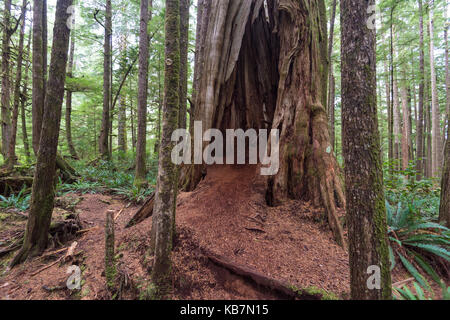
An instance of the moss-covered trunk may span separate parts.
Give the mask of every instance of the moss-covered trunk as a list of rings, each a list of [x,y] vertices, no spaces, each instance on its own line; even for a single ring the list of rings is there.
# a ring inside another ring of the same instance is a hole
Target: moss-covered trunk
[[[23,61],[24,47],[25,27],[25,23],[27,8],[27,4],[26,0],[24,0],[22,4],[21,13],[20,32],[18,52],[17,59],[17,67],[14,90],[14,95],[12,115],[11,121],[10,132],[7,161],[7,165],[9,169],[13,168],[17,161],[16,152],[15,153],[16,145],[17,129],[19,109],[20,105],[21,86],[22,76]]]
[[[342,97],[343,151],[345,162],[345,173],[347,208],[347,214],[349,233],[349,248],[351,283],[351,299],[391,299],[391,280],[388,250],[387,229],[380,142],[377,113],[376,66],[376,31],[367,27],[370,15],[366,6],[375,4],[374,0],[366,2],[347,0],[341,0],[341,23],[342,45],[341,49],[342,65]],[[369,277],[375,272],[373,282]]]
[[[112,100],[111,91],[111,73],[112,49],[112,9],[111,0],[106,0],[105,20],[104,29],[104,59],[103,82],[103,106],[101,130],[99,138],[99,152],[102,158],[106,159],[110,159],[109,140],[111,127],[110,123],[111,121],[110,117]]]
[[[40,138],[41,134],[44,109],[44,104],[46,89],[47,57],[47,0],[33,0],[33,35],[32,58],[32,75],[33,79],[32,84],[32,144],[35,156],[37,156],[39,149]]]
[[[12,30],[10,25],[11,17],[11,0],[4,0],[2,35],[2,50],[1,73],[1,119],[2,149],[3,156],[6,156],[8,151],[9,143],[9,137],[11,117],[10,104],[10,92],[11,87],[10,74],[10,43]]]
[[[72,140],[71,120],[72,108],[72,91],[67,90],[66,97],[66,111],[65,115],[66,137],[68,146],[70,154],[73,159],[78,159],[78,156]],[[75,52],[75,35],[76,34],[72,33],[70,43],[70,47],[67,76],[70,78],[73,77],[74,54]]]
[[[441,222],[443,222],[450,229],[450,124],[447,129],[447,139],[445,147],[444,164],[444,168],[442,180],[441,192],[440,215],[439,217]]]
[[[32,190],[31,206],[22,249],[15,257],[11,263],[12,266],[22,262],[28,257],[37,255],[43,252],[47,248],[48,235],[54,203],[55,189],[54,190],[57,152],[61,115],[61,110],[63,101],[70,32],[66,24],[69,17],[67,10],[74,0],[58,0],[56,8],[56,15],[53,33],[53,43],[49,76],[45,98],[43,123],[39,148]]]
[[[138,92],[138,126],[136,152],[136,164],[135,185],[139,187],[146,183],[146,138],[147,128],[146,124],[147,116],[148,77],[149,40],[148,37],[149,7],[149,0],[141,0],[140,11],[140,25],[139,56],[139,69]]]
[[[176,175],[176,167],[172,162],[171,155],[174,144],[171,140],[172,132],[177,129],[179,112],[179,81],[180,59],[180,33],[179,0],[166,0],[166,6],[165,29],[166,34],[165,45],[165,77],[162,130],[161,142],[159,156],[159,167],[157,185],[155,197],[153,225],[152,235],[154,235],[154,261],[152,273],[152,281],[156,288],[155,298],[165,299],[169,297],[172,287],[172,269],[171,258],[173,230],[174,205],[176,200],[176,190],[174,190],[174,182]]]

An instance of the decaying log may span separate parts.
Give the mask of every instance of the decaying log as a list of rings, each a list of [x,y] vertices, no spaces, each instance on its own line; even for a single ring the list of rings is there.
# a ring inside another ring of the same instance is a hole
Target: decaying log
[[[294,290],[294,286],[288,284],[272,278],[270,278],[248,267],[236,264],[228,260],[224,257],[211,253],[206,250],[202,250],[207,258],[214,264],[229,271],[234,274],[240,276],[246,280],[251,282],[256,285],[269,290],[287,299],[298,300],[322,300],[324,296],[320,293],[310,293],[304,290]]]
[[[75,178],[79,176],[74,168],[70,166],[70,165],[62,156],[58,154],[56,160],[56,165],[59,170],[62,177],[63,181],[70,183],[74,183],[77,179]]]
[[[27,188],[31,188],[31,187],[33,183],[33,177],[23,176],[6,176],[0,178],[0,194],[7,195],[20,192],[24,187]]]
[[[153,215],[153,208],[155,193],[153,192],[143,205],[136,213],[126,226],[126,228],[129,228],[138,224],[142,222]]]

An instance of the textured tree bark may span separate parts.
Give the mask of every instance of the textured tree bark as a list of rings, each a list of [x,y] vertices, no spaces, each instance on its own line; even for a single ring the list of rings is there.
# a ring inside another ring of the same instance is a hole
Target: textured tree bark
[[[441,191],[440,214],[439,219],[450,229],[450,122],[447,125],[447,137],[445,146],[444,161],[444,167],[441,185]],[[447,24],[444,31],[445,47],[445,62],[446,84],[446,95],[447,117],[448,122],[450,118],[450,82],[448,50],[448,31],[449,25]],[[444,10],[447,12],[447,5]],[[448,15],[445,12],[445,17]]]
[[[21,11],[20,31],[18,52],[17,59],[17,67],[14,90],[14,97],[12,114],[10,130],[9,138],[8,153],[6,162],[9,169],[13,169],[13,168],[17,161],[16,152],[15,153],[17,132],[18,117],[20,104],[21,86],[22,76],[23,60],[24,48],[25,26],[27,7],[27,1],[23,0]]]
[[[440,214],[439,219],[450,229],[450,138],[447,138],[445,149],[444,168],[441,186],[441,193]],[[447,129],[447,136],[450,137],[450,125]]]
[[[336,0],[333,0],[332,4],[330,22],[330,30],[328,48],[328,53],[329,69],[328,71],[329,75],[328,84],[329,82],[328,99],[328,108],[327,106],[329,123],[330,133],[330,137],[331,143],[334,150],[335,142],[335,87],[334,70],[333,66],[332,57],[334,38],[334,30],[336,10]]]
[[[140,187],[146,184],[146,138],[147,128],[146,124],[147,118],[147,107],[148,85],[148,71],[149,49],[149,37],[147,28],[149,20],[149,0],[141,0],[140,35],[139,68],[138,93],[138,126],[136,152],[136,160],[135,185]],[[152,5],[151,1],[150,8]]]
[[[26,114],[25,107],[28,97],[28,79],[29,79],[28,75],[30,68],[31,64],[27,64],[25,73],[23,90],[22,90],[20,102],[21,117],[22,131],[22,139],[24,146],[25,155],[27,160],[30,160],[31,157],[29,141],[26,122]],[[31,27],[28,39],[27,52],[27,57],[30,58],[30,53],[32,33],[32,29]]]
[[[393,103],[394,121],[394,160],[396,161],[395,166],[397,170],[400,169],[401,151],[400,137],[401,135],[401,125],[400,104],[398,90],[398,88],[397,75],[394,75],[394,99]]]
[[[450,81],[449,60],[449,55],[448,38],[448,34],[449,24],[447,23],[444,30],[445,48],[445,64],[446,86],[446,104],[447,130],[450,125]],[[446,4],[444,17],[447,21],[448,4],[449,3]],[[449,134],[448,136],[447,134],[447,141],[450,137]]]
[[[71,124],[72,104],[72,91],[67,90],[66,97],[66,110],[65,117],[66,137],[69,150],[70,154],[73,159],[79,159],[75,148],[73,143],[72,136]],[[72,79],[73,76],[74,57],[75,47],[75,33],[71,33],[70,48],[68,67],[67,76]]]
[[[126,94],[120,93],[118,97],[118,121],[117,119],[118,126],[117,130],[118,130],[117,138],[118,146],[119,156],[123,158],[127,151],[127,136],[126,123],[127,119],[126,114]],[[120,44],[119,44],[122,57],[122,61],[121,63],[124,71],[126,68],[126,60],[127,41],[126,43],[127,33],[122,33],[120,40]],[[123,78],[124,85],[126,80],[126,77]]]
[[[416,177],[418,181],[422,180],[423,175],[424,171],[424,151],[424,139],[423,141],[424,133],[424,77],[425,73],[424,50],[424,40],[423,17],[423,9],[422,0],[418,0],[419,4],[419,30],[420,54],[419,77],[419,99],[418,112],[417,135],[416,133],[417,141],[416,143],[417,147],[417,156],[416,165],[417,177]]]
[[[392,295],[391,288],[390,268],[388,252],[387,229],[380,142],[378,126],[376,95],[376,32],[367,28],[366,23],[369,18],[366,5],[375,5],[375,0],[363,1],[341,0],[342,68],[342,94],[343,148],[345,163],[345,173],[347,204],[347,214],[349,226],[349,249],[351,280],[351,297],[358,300],[375,299],[391,299]],[[378,266],[381,271],[381,287],[375,290],[368,289],[368,278],[367,269],[372,266]]]
[[[11,9],[11,0],[5,0],[3,14],[3,29],[2,52],[1,75],[2,73],[1,88],[1,118],[2,122],[1,126],[2,140],[2,146],[1,150],[3,155],[6,156],[8,152],[10,136],[11,113],[10,106],[10,91],[11,87],[10,78],[10,49],[11,31],[10,27]]]
[[[440,110],[438,97],[437,84],[435,65],[434,50],[434,13],[433,9],[434,5],[434,0],[432,0],[429,7],[429,19],[430,41],[430,61],[431,79],[432,109],[432,177],[439,177],[442,167],[442,146],[440,126]]]
[[[61,111],[64,94],[64,86],[68,56],[68,52],[70,32],[66,24],[69,17],[67,11],[73,0],[58,0],[56,7],[56,15],[53,32],[53,43],[47,93],[45,96],[45,104],[42,131],[33,184],[30,211],[23,245],[20,251],[11,262],[12,267],[24,261],[30,256],[35,256],[42,253],[47,248],[48,235],[54,203],[55,190],[54,185],[56,166],[57,150],[61,117]]]
[[[408,99],[408,90],[407,85],[408,86],[406,79],[406,72],[403,72],[403,78],[404,78],[401,90],[402,102],[402,113],[403,117],[402,136],[401,147],[402,145],[402,169],[405,170],[409,166],[410,156],[410,105]]]
[[[189,30],[189,14],[190,0],[180,0],[180,62],[180,90],[179,88],[180,96],[179,128],[186,129],[187,107],[188,73],[188,52]]]
[[[328,45],[329,40],[327,34],[327,17],[325,4],[325,0],[318,0],[319,12],[319,19],[320,23],[319,30],[319,41],[321,61],[320,63],[321,83],[324,89],[321,90],[321,99],[322,105],[327,111],[328,101],[328,90],[327,92],[328,85],[330,65]]]
[[[386,76],[386,99],[387,103],[388,121],[388,158],[390,162],[393,160],[393,124],[391,96],[391,91],[390,87],[391,87],[389,74],[389,70],[387,62],[385,60],[385,65],[384,65]]]
[[[99,140],[99,152],[102,158],[106,159],[110,159],[109,146],[110,120],[111,98],[111,75],[112,47],[112,11],[111,0],[106,0],[105,20],[104,55],[103,94],[103,106],[101,130]]]
[[[175,209],[176,193],[174,189],[174,182],[176,175],[176,168],[172,162],[171,153],[175,143],[171,141],[172,132],[177,129],[179,113],[179,92],[180,81],[179,77],[180,63],[180,12],[179,0],[166,0],[166,6],[165,29],[166,34],[165,45],[165,78],[163,111],[162,136],[159,157],[159,167],[154,209],[154,222],[152,227],[155,231],[151,233],[155,235],[154,260],[152,272],[152,281],[156,288],[155,297],[161,299],[168,299],[172,290],[172,283],[171,279],[172,271],[171,255],[174,224],[173,218]]]
[[[288,198],[311,200],[314,205],[325,207],[329,223],[339,243],[344,244],[343,232],[336,213],[338,203],[344,207],[345,202],[337,165],[330,143],[326,106],[322,102],[326,86],[322,82],[325,65],[321,54],[322,42],[328,42],[322,26],[319,1],[269,1],[265,11],[262,0],[244,1],[208,1],[202,11],[201,35],[205,37],[198,45],[198,87],[196,95],[194,119],[202,122],[204,131],[214,127],[220,130],[231,129],[262,129],[267,128],[280,129],[280,169],[276,175],[268,179],[267,188],[268,203],[275,206]],[[202,164],[186,167],[187,182],[183,185],[186,190],[194,189],[207,169]]]
[[[44,110],[44,104],[46,89],[47,57],[47,0],[34,0],[33,5],[33,31],[32,64],[33,83],[32,88],[32,143],[34,152],[37,157],[39,149],[40,140]]]

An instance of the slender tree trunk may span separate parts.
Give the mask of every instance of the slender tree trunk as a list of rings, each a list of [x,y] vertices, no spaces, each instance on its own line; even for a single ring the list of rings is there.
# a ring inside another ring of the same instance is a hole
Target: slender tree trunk
[[[26,103],[28,99],[28,83],[30,67],[31,63],[28,63],[25,73],[23,90],[22,90],[20,106],[21,112],[22,136],[24,147],[25,155],[28,162],[31,158],[30,147],[27,129],[26,118],[26,113],[25,109]],[[30,31],[28,39],[27,52],[27,59],[29,60],[31,56],[30,55],[31,44],[32,34],[32,30],[30,27]]]
[[[410,105],[408,99],[408,90],[407,85],[408,86],[406,78],[406,72],[403,72],[403,82],[401,90],[402,100],[402,113],[403,117],[402,136],[402,170],[406,170],[409,165],[410,157]]]
[[[388,119],[388,158],[390,163],[393,159],[393,152],[394,154],[393,147],[393,120],[392,116],[393,112],[392,113],[391,93],[389,71],[387,62],[385,62],[385,66],[386,80],[385,79],[386,87],[386,99],[387,103]]]
[[[44,104],[46,88],[47,58],[47,0],[34,0],[33,5],[33,44],[32,51],[33,55],[32,62],[33,77],[32,98],[32,121],[33,125],[32,132],[32,141],[34,153],[37,156],[39,149],[40,139],[44,110]]]
[[[79,159],[75,148],[73,143],[72,136],[71,124],[72,104],[72,92],[69,90],[67,90],[66,97],[66,110],[65,117],[66,137],[70,154],[73,159]],[[70,45],[70,49],[68,67],[67,76],[72,79],[73,75],[74,59],[75,47],[75,34],[73,31],[71,35]]]
[[[397,77],[395,74],[393,85],[394,90],[393,93],[394,98],[393,103],[393,120],[394,126],[393,124],[394,144],[394,159],[396,162],[395,167],[399,170],[399,163],[401,156],[400,138],[401,132],[401,119],[399,101],[398,85],[397,81]]]
[[[318,0],[319,12],[320,33],[319,38],[319,42],[321,61],[321,66],[320,70],[321,78],[321,82],[325,89],[321,91],[321,102],[326,111],[328,104],[328,90],[329,70],[330,66],[328,44],[327,16],[326,11],[325,0]]]
[[[450,125],[447,128],[447,138],[445,147],[444,168],[442,180],[441,185],[441,194],[440,211],[439,220],[445,224],[450,229],[450,137]]]
[[[432,0],[430,4],[429,11],[429,18],[430,40],[430,60],[431,80],[432,108],[432,177],[438,177],[442,168],[442,146],[440,126],[440,112],[438,96],[434,52],[434,14],[433,12],[434,0]]]
[[[149,11],[149,0],[141,0],[140,35],[139,67],[138,102],[138,126],[136,152],[136,162],[135,185],[139,187],[146,184],[146,151],[147,129],[147,109],[148,87],[148,70],[149,48],[148,22],[150,17]],[[152,5],[151,1],[150,8]]]
[[[176,169],[171,159],[171,154],[174,144],[171,140],[172,133],[177,127],[179,112],[179,92],[180,80],[179,76],[180,64],[180,44],[179,40],[180,36],[179,0],[166,0],[166,18],[165,26],[166,30],[165,49],[165,80],[163,114],[162,138],[159,156],[159,168],[157,185],[154,208],[154,221],[153,228],[155,228],[155,255],[152,273],[152,280],[156,288],[156,297],[163,299],[168,298],[172,288],[171,254],[172,248],[173,226],[175,222],[173,219],[175,207],[176,195],[174,188],[174,180],[176,176]]]
[[[189,14],[190,0],[180,0],[180,62],[180,101],[179,124],[179,128],[187,129],[186,121],[187,115],[187,101],[188,79],[188,54],[189,32]]]
[[[347,214],[349,226],[349,246],[351,278],[351,299],[392,299],[390,268],[388,250],[387,229],[380,142],[377,113],[376,94],[376,39],[375,30],[371,30],[366,27],[366,22],[369,18],[367,11],[367,2],[348,0],[341,0],[342,66],[342,101],[343,139],[345,166],[345,173],[347,204]],[[369,288],[368,274],[373,266],[380,269],[380,288]],[[368,4],[375,4],[375,0],[370,0]]]
[[[55,190],[54,185],[56,166],[57,150],[61,116],[61,112],[64,95],[64,85],[65,81],[70,33],[66,23],[69,18],[68,8],[72,3],[73,0],[58,0],[56,7],[56,14],[53,32],[53,43],[47,92],[45,96],[45,104],[42,131],[34,178],[30,211],[23,244],[22,248],[12,261],[10,266],[14,266],[24,261],[27,257],[39,255],[46,249],[48,240],[48,232],[51,220],[54,202]]]
[[[159,52],[158,55],[158,104],[156,134],[156,140],[154,148],[154,152],[157,153],[159,152],[160,143],[161,139],[161,114],[163,99],[162,100],[161,79],[161,63],[160,65],[161,58]]]
[[[99,152],[102,158],[106,159],[110,158],[109,142],[110,130],[111,94],[111,78],[112,44],[112,11],[111,0],[106,0],[105,20],[104,57],[103,92],[103,103],[102,122],[99,140]]]
[[[335,93],[336,87],[334,73],[332,69],[331,71],[331,75],[329,79],[329,88],[330,86],[329,95],[329,101],[328,99],[329,105],[328,112],[329,118],[330,136],[330,140],[333,147],[333,150],[337,150],[336,149],[335,122]]]
[[[10,76],[10,48],[11,34],[12,32],[10,24],[11,16],[11,0],[4,0],[3,21],[3,38],[2,43],[1,82],[1,119],[2,123],[1,127],[2,139],[2,154],[6,157],[8,152],[10,137],[11,114],[10,105],[10,93],[11,89]]]
[[[21,88],[22,76],[23,60],[24,50],[24,45],[27,5],[27,0],[23,0],[21,11],[20,32],[19,45],[18,49],[17,62],[17,68],[15,81],[14,94],[14,98],[10,131],[7,161],[7,165],[9,169],[13,168],[17,161],[16,153],[15,151],[16,145],[17,129],[18,119],[20,104]]]
[[[441,191],[440,214],[439,219],[450,229],[450,123],[447,123],[447,137],[445,146],[444,163],[444,168],[442,180],[441,185]],[[449,121],[450,113],[450,81],[449,66],[448,31],[449,25],[447,24],[444,29],[445,49],[445,62],[446,84],[446,95],[447,117],[447,121]],[[447,5],[445,8],[445,16],[447,19]]]
[[[118,144],[118,148],[121,157],[124,157],[127,151],[127,145],[126,114],[126,93],[120,93],[118,100],[118,133],[117,138]],[[126,72],[127,65],[126,64],[126,60],[127,41],[126,43],[127,34],[125,33],[121,35],[120,44],[120,48],[122,55],[122,62],[123,68]],[[125,81],[126,74],[125,73],[124,80]]]
[[[423,141],[424,135],[424,78],[425,74],[424,41],[423,9],[422,0],[418,0],[419,4],[419,34],[420,48],[419,46],[420,54],[419,77],[419,99],[418,112],[417,135],[417,157],[416,166],[417,176],[417,180],[421,181],[424,171],[424,151],[423,153],[424,145]]]
[[[427,121],[426,128],[426,177],[429,179],[433,177],[432,170],[432,105],[430,101],[430,90],[429,85],[427,85],[426,104],[426,123]]]
[[[328,50],[329,71],[328,69],[329,76],[328,83],[329,83],[328,98],[328,114],[330,133],[331,144],[332,144],[334,150],[335,142],[335,86],[334,71],[332,59],[333,46],[334,34],[334,30],[337,0],[333,0],[331,9],[330,26]]]

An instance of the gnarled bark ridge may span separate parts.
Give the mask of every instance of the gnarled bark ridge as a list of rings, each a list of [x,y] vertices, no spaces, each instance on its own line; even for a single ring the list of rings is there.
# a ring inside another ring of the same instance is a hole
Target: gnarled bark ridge
[[[326,61],[321,60],[320,50],[323,42],[327,43],[327,36],[320,19],[320,0],[309,1],[279,0],[254,0],[250,1],[232,0],[213,0],[205,3],[199,18],[201,37],[196,50],[200,52],[196,68],[198,76],[193,82],[196,89],[194,119],[202,122],[204,131],[211,128],[224,129],[280,129],[280,171],[267,180],[267,197],[269,204],[276,205],[288,198],[303,199],[326,209],[327,218],[338,242],[344,246],[343,231],[337,216],[337,203],[344,207],[345,203],[336,160],[333,154],[328,129],[326,111],[322,99],[326,84],[322,83]],[[186,190],[193,190],[205,172],[205,166],[195,165],[184,170],[183,185]]]

